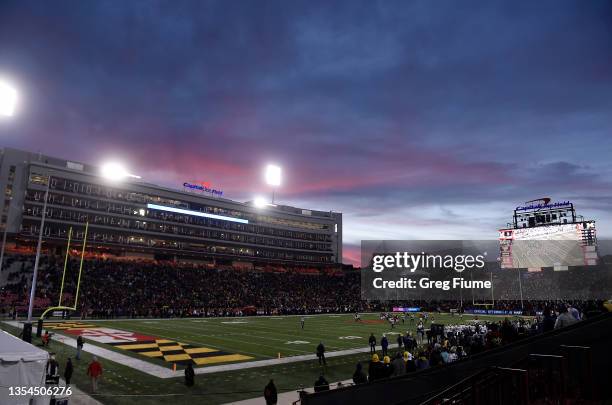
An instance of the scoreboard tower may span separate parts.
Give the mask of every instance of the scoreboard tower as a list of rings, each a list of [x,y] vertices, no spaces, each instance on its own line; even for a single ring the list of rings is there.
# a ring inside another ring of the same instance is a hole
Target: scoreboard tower
[[[499,230],[501,268],[527,268],[532,271],[539,271],[543,267],[552,267],[556,270],[567,270],[569,266],[597,265],[597,244],[595,224],[595,220],[586,220],[581,216],[576,214],[575,206],[570,201],[552,202],[550,198],[543,198],[527,201],[524,206],[519,206],[514,210],[513,221],[509,223],[507,228]]]

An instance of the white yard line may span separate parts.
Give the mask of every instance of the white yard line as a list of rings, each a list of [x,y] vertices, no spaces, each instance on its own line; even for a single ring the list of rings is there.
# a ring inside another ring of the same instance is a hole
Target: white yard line
[[[107,359],[159,378],[168,378],[179,377],[184,374],[179,371],[175,372],[170,369],[142,360],[136,359],[126,355],[91,344],[84,345],[83,351],[87,352],[102,358]],[[205,367],[195,368],[194,370],[196,374],[208,374],[226,371],[238,370],[299,362],[303,361],[316,360],[317,358],[315,354],[302,355],[252,361]],[[326,358],[331,358],[354,354],[369,352],[369,347],[334,351],[326,353]],[[60,334],[53,334],[52,340],[60,342],[76,349],[76,339]],[[8,325],[19,328],[23,327],[22,323],[18,321],[3,321]],[[37,331],[37,326],[33,324],[33,334]]]

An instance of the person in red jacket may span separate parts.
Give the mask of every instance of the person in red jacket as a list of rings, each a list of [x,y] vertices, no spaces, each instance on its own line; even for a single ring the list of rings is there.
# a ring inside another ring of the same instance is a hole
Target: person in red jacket
[[[92,391],[95,393],[97,389],[97,383],[98,379],[102,374],[103,370],[101,364],[97,361],[97,357],[95,356],[94,356],[91,363],[89,365],[87,371],[87,375],[90,376],[92,383]]]

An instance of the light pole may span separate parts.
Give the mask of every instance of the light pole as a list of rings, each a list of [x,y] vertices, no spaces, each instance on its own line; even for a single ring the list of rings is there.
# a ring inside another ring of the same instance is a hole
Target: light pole
[[[11,117],[14,115],[17,103],[18,97],[16,89],[6,82],[1,80],[0,81],[0,116],[5,117]],[[8,219],[8,211],[7,213],[7,218],[4,224],[2,243],[0,254],[0,272],[2,271],[7,233]]]
[[[35,293],[40,256],[45,221],[49,190],[51,181],[51,177],[50,174],[47,178],[47,183],[44,196],[44,201],[42,214],[41,218],[40,229],[37,246],[31,289],[30,293],[30,297],[28,309],[28,314],[27,323],[31,325],[33,306],[35,297]]]
[[[4,222],[4,228],[3,233],[2,244],[0,252],[0,273],[2,272],[3,268],[3,262],[5,250],[6,240],[7,236],[8,218],[8,213],[7,211],[6,219]]]
[[[278,166],[272,164],[268,164],[265,171],[265,175],[266,183],[272,187],[272,204],[274,204],[275,195],[275,191],[276,187],[280,186],[281,182],[281,168]]]

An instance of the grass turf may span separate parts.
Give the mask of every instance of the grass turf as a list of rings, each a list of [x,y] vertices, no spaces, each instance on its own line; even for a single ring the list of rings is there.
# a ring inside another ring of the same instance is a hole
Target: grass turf
[[[313,353],[320,340],[324,343],[328,352],[347,349],[366,347],[370,333],[374,333],[379,343],[382,333],[415,331],[417,322],[411,323],[408,319],[391,329],[388,323],[378,323],[378,314],[366,314],[361,316],[364,322],[354,322],[352,315],[319,315],[306,317],[305,328],[300,329],[300,316],[153,320],[132,320],[86,321],[105,327],[132,331],[200,346],[215,348],[228,352],[249,355],[254,360],[276,358],[279,351],[283,357]],[[291,391],[312,385],[322,371],[330,383],[351,378],[356,362],[369,360],[368,352],[328,359],[325,369],[321,368],[316,360],[200,375],[196,375],[196,386],[189,388],[185,386],[182,371],[177,371],[177,378],[165,379],[156,378],[127,366],[103,359],[104,375],[95,398],[105,404],[160,404],[175,400],[185,403],[217,404],[260,396],[269,379],[273,377],[279,392]],[[62,372],[68,357],[72,357],[75,365],[73,383],[88,394],[92,391],[85,370],[92,356],[85,352],[80,362],[74,361],[75,349],[53,341],[49,350],[55,353]],[[473,317],[466,315],[463,319],[445,314],[435,314],[435,322],[448,324],[465,322]],[[173,364],[117,349],[112,350],[170,368]],[[396,334],[388,335],[391,351],[396,352]],[[3,329],[16,334],[16,329],[1,323]],[[484,320],[501,319],[493,316],[479,316]],[[86,345],[97,343],[86,340]],[[112,346],[99,344],[107,349]],[[309,343],[287,343],[299,341]],[[41,343],[36,337],[34,343]]]

